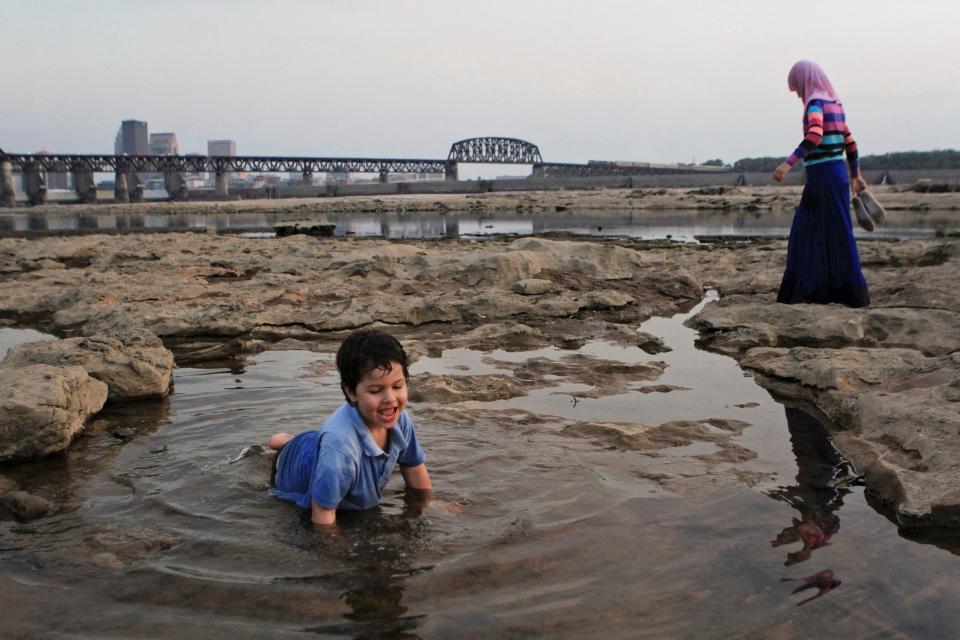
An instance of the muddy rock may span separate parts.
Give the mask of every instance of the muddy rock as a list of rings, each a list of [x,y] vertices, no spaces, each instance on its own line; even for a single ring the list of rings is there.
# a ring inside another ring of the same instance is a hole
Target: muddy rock
[[[604,290],[602,291],[594,291],[586,293],[584,308],[590,310],[601,310],[616,309],[636,302],[630,295],[616,290]]]
[[[142,337],[139,344],[125,344],[118,339],[96,336],[23,344],[10,349],[0,366],[17,368],[33,364],[43,364],[60,367],[67,366],[80,366],[91,376],[107,384],[111,401],[115,401],[164,396],[169,393],[174,362],[172,353],[154,337]]]
[[[539,357],[529,359],[522,363],[516,364],[493,361],[500,366],[513,368],[513,373],[510,379],[521,381],[528,390],[545,386],[554,386],[559,381],[586,385],[592,388],[587,391],[577,391],[573,396],[596,398],[622,393],[633,387],[636,382],[655,380],[661,376],[666,367],[665,363],[658,361],[634,364],[629,364],[585,356],[581,354],[569,354],[558,360]]]
[[[636,346],[649,354],[654,354],[672,351],[672,349],[665,344],[661,338],[645,332],[638,332],[634,331],[633,334]]]
[[[65,449],[76,434],[82,430],[87,418],[101,409],[107,398],[107,385],[89,376],[83,368],[75,366],[57,367],[39,364],[20,367],[0,367],[0,388],[4,389],[5,398],[0,402],[0,461],[44,455]]]
[[[493,375],[457,376],[451,375],[423,375],[416,378],[411,384],[412,390],[409,398],[415,402],[447,402],[476,401],[487,402],[512,398],[526,395],[531,386],[510,377]]]
[[[515,294],[531,296],[539,295],[553,291],[555,287],[552,281],[544,279],[529,278],[517,281],[512,285],[511,289]]]
[[[563,433],[572,436],[588,438],[614,447],[649,452],[655,452],[661,449],[685,446],[700,442],[712,443],[718,447],[717,452],[696,456],[707,463],[740,462],[756,458],[757,454],[733,442],[731,438],[742,433],[749,423],[733,420],[709,419],[700,421],[674,421],[652,427],[631,423],[589,422],[577,422],[564,427]]]
[[[484,324],[460,336],[456,336],[451,341],[451,346],[465,347],[477,350],[490,350],[494,348],[498,348],[510,351],[521,351],[537,348],[547,344],[544,334],[539,330],[522,323],[510,322],[490,323]]]
[[[53,505],[46,499],[29,493],[28,492],[15,490],[7,493],[2,498],[3,504],[15,514],[20,520],[29,521],[45,516],[53,509]]]
[[[105,552],[101,552],[93,555],[90,559],[91,564],[99,568],[111,571],[122,571],[125,567],[124,563],[113,553]]]
[[[12,479],[5,476],[0,475],[0,497],[11,491],[15,490],[18,487],[17,482]]]

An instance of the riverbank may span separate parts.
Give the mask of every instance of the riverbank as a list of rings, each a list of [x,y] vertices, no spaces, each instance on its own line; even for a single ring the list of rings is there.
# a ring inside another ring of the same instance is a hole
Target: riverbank
[[[151,201],[133,204],[51,204],[11,209],[7,212],[27,211],[36,215],[57,215],[68,211],[76,215],[118,215],[136,213],[148,215],[180,215],[255,212],[289,214],[290,219],[311,218],[330,213],[432,213],[452,211],[471,211],[481,213],[523,213],[649,210],[745,211],[749,212],[793,210],[803,187],[795,186],[712,186],[689,188],[666,187],[573,189],[567,190],[453,194],[409,194],[397,195],[236,200],[224,201]],[[960,211],[960,192],[930,193],[917,192],[901,186],[876,186],[871,188],[889,211]]]
[[[422,377],[415,386],[420,400],[445,405],[444,418],[468,420],[470,412],[457,404],[466,399],[502,400],[529,395],[545,380],[565,380],[575,388],[572,397],[606,397],[640,385],[668,394],[679,390],[656,385],[663,372],[657,339],[634,331],[642,321],[692,308],[710,287],[722,296],[692,320],[707,347],[732,356],[778,396],[820,414],[890,516],[905,526],[960,526],[960,471],[952,461],[960,459],[958,369],[957,239],[860,243],[873,303],[869,309],[773,304],[785,253],[783,239],[690,245],[622,239],[502,238],[484,240],[390,241],[379,239],[258,238],[174,233],[0,240],[0,316],[7,324],[40,328],[62,337],[81,336],[152,349],[155,335],[175,354],[178,367],[275,349],[333,350],[346,331],[359,326],[386,325],[399,334],[417,358],[453,349],[491,350],[576,349],[594,340],[647,352],[650,359],[632,366],[580,358],[513,366],[509,373]],[[706,441],[721,449],[703,475],[657,470],[657,483],[673,492],[752,482],[741,466],[752,457],[735,441],[744,424],[652,424],[564,421],[569,433],[652,454],[661,449]],[[525,206],[531,215],[551,207],[613,207],[642,203],[655,208],[794,206],[797,194],[788,188],[713,193],[561,192],[507,196],[496,194],[476,200],[488,208]],[[298,219],[312,219],[335,207],[453,207],[472,198],[444,200],[399,197],[395,200],[324,200],[278,204]],[[892,216],[903,207],[942,206],[957,194],[890,194],[881,197]],[[140,207],[278,207],[276,200],[223,204],[128,205]]]

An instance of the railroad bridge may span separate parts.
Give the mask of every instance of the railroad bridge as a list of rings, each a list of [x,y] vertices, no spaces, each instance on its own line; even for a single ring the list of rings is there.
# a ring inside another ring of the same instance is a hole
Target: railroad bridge
[[[144,189],[137,174],[163,173],[165,188],[173,199],[187,198],[186,173],[209,173],[215,175],[214,186],[216,196],[228,196],[228,174],[236,172],[273,172],[300,173],[305,186],[312,186],[314,173],[378,173],[381,182],[387,182],[391,173],[426,173],[443,174],[448,181],[458,180],[458,164],[503,164],[532,165],[532,178],[653,174],[658,173],[701,173],[715,168],[684,165],[592,161],[586,164],[562,163],[545,163],[536,144],[516,138],[498,137],[476,137],[453,142],[446,159],[299,157],[274,156],[118,155],[40,153],[36,154],[6,153],[0,148],[0,205],[15,205],[13,171],[22,172],[24,188],[30,205],[46,202],[46,176],[50,173],[71,173],[77,197],[83,202],[96,202],[97,196],[94,173],[115,173],[115,202],[141,201]]]

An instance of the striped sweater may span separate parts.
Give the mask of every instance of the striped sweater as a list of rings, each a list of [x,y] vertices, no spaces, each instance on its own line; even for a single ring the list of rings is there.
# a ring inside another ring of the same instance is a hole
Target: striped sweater
[[[802,158],[805,166],[842,159],[845,151],[851,177],[860,176],[858,152],[856,143],[845,120],[845,114],[841,103],[834,101],[812,100],[807,106],[803,121],[804,139],[786,161],[791,167]]]

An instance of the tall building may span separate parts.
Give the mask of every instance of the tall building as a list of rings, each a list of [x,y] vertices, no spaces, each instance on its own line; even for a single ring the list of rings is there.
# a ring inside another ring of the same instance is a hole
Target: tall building
[[[208,140],[208,156],[222,156],[229,157],[236,156],[236,144],[234,140]]]
[[[146,122],[134,120],[123,120],[115,139],[115,148],[114,150],[116,155],[147,155],[149,152],[148,133],[148,127]]]
[[[149,139],[149,147],[150,155],[179,155],[178,143],[175,133],[158,133],[150,134]]]

